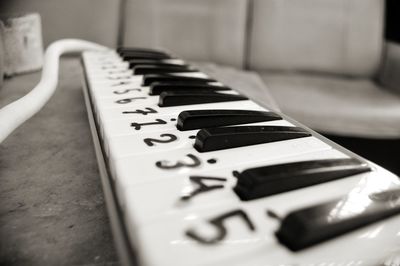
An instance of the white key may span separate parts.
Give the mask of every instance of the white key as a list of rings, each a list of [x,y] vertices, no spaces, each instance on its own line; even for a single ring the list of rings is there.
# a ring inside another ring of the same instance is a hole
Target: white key
[[[160,62],[165,63],[180,65],[183,65],[187,63],[183,60],[181,59],[177,59],[171,58],[173,59],[164,59],[160,60]]]
[[[110,50],[102,51],[87,51],[82,54],[90,59],[100,59],[107,58],[115,56],[117,56],[119,57],[118,53],[115,50],[111,49]]]
[[[119,95],[113,96],[109,98],[104,98],[98,99],[94,93],[94,96],[96,102],[97,108],[102,109],[114,108],[119,105],[122,105],[130,107],[139,107],[152,105],[153,106],[158,104],[160,96],[155,94],[154,96],[146,94],[130,97],[123,95]],[[219,94],[234,95],[239,95],[239,92],[233,91],[220,91]]]
[[[239,202],[225,202],[207,209],[177,213],[173,216],[165,216],[155,221],[140,225],[135,224],[135,214],[126,208],[126,220],[131,236],[138,241],[141,247],[140,251],[148,265],[161,265],[166,261],[173,265],[304,265],[353,265],[352,261],[359,261],[367,263],[355,265],[374,265],[393,252],[392,246],[398,251],[398,219],[392,219],[362,228],[300,252],[291,252],[277,241],[274,235],[280,223],[266,215],[266,210],[295,209],[313,204],[317,201],[325,201],[349,193],[356,197],[364,192],[366,183],[393,183],[393,180],[381,180],[382,173],[376,172],[371,174],[365,174],[352,178],[336,181],[332,183],[311,187],[250,202],[244,204]],[[188,231],[202,239],[222,239],[216,243],[204,244],[189,236]],[[209,221],[230,213],[233,215],[223,220],[221,224],[225,231]],[[385,243],[385,247],[376,252],[377,243]],[[250,228],[249,223],[253,225],[254,231]],[[244,212],[248,219],[241,216]]]
[[[160,107],[157,105],[149,105],[140,107],[127,107],[123,106],[117,108],[101,109],[96,110],[96,116],[99,126],[102,135],[107,133],[107,136],[118,136],[132,133],[131,123],[148,123],[155,122],[160,119],[168,123],[175,122],[170,119],[177,119],[179,113],[185,110],[196,110],[200,109],[204,110],[217,109],[226,109],[265,110],[265,109],[251,101],[240,101],[240,105],[236,102],[215,103],[169,107]],[[150,125],[141,129],[143,131],[152,132],[162,130],[166,127],[162,124],[159,129],[156,123],[155,125]],[[144,111],[147,115],[142,115]],[[131,113],[133,112],[140,112],[138,113]]]
[[[112,138],[127,135],[134,136],[146,132],[157,132],[174,128],[176,128],[176,120],[175,116],[161,115],[157,118],[151,117],[138,117],[134,119],[129,119],[109,121],[106,123],[102,123],[100,127],[100,133],[104,140],[104,144],[107,154],[109,154],[109,143]]]
[[[206,74],[201,72],[185,72],[181,73],[176,73],[170,74],[175,76],[189,77],[204,78],[208,78],[210,77]]]
[[[137,85],[127,84],[123,84],[125,85],[113,86],[98,86],[95,92],[95,94],[97,99],[110,98],[117,96],[133,96],[131,97],[138,96],[147,96],[149,92],[149,87],[135,86]]]
[[[110,162],[110,167],[112,174],[120,186],[127,186],[164,179],[170,176],[185,174],[189,173],[194,174],[199,174],[205,170],[209,170],[225,168],[233,165],[236,166],[246,163],[252,163],[260,161],[266,162],[281,159],[283,163],[286,157],[324,150],[331,149],[331,146],[314,137],[307,137],[302,138],[242,147],[216,151],[200,153],[193,148],[182,149],[161,153],[127,157],[119,159]]]
[[[133,71],[129,69],[121,69],[123,68],[120,69],[104,70],[96,72],[92,74],[90,76],[98,82],[103,81],[116,81],[124,79],[128,79],[132,77],[133,75]]]
[[[130,70],[128,62],[120,61],[113,61],[115,62],[101,63],[87,63],[87,67],[88,67],[87,71],[91,76],[95,76],[97,77],[101,75],[111,74],[115,74],[120,72],[122,71],[126,71]]]
[[[96,51],[88,51],[83,53],[83,56],[89,61],[97,61],[95,60],[101,61],[108,60],[114,58],[120,58],[119,54],[115,51],[114,50],[110,50],[108,51],[104,51],[100,52]]]
[[[105,146],[107,146],[107,152],[109,151],[108,146],[116,137],[129,136],[123,140],[128,140],[130,136],[134,139],[138,134],[140,138],[147,137],[152,137],[156,133],[163,132],[176,135],[180,140],[186,140],[187,136],[176,128],[176,124],[178,119],[178,115],[160,115],[156,118],[151,116],[139,116],[130,119],[116,120],[112,120],[105,123],[100,122],[100,134],[105,138]],[[284,120],[275,120],[273,121],[256,123],[252,123],[252,125],[267,125],[290,126],[294,125]],[[173,142],[171,148],[175,147],[175,145],[180,145],[179,143]],[[192,131],[189,135],[195,135],[198,131]],[[114,154],[122,154],[125,152],[117,152]],[[136,150],[141,150],[138,146]]]
[[[137,96],[129,97],[123,95],[117,96],[111,98],[101,99],[96,99],[95,95],[94,97],[95,101],[96,101],[96,105],[98,109],[104,109],[113,108],[121,106],[128,107],[136,107],[151,106],[155,106],[158,104],[159,100],[159,96],[141,95]]]
[[[132,76],[128,78],[119,79],[113,80],[115,79],[107,79],[106,74],[104,74],[104,77],[100,78],[95,76],[90,78],[89,77],[90,88],[95,98],[97,95],[97,91],[111,90],[116,89],[121,87],[119,86],[131,86],[135,88],[139,88],[142,87],[143,76],[142,75],[138,75]],[[185,76],[201,77],[208,77],[203,74],[203,73],[198,72],[196,73],[175,73],[175,75],[180,76],[184,76],[183,74],[188,74]],[[225,92],[228,93],[235,93],[233,92]]]
[[[144,105],[153,106],[157,105],[159,100],[159,96],[141,95],[132,95],[131,97],[124,95],[115,95],[114,97],[102,99],[98,99],[96,96],[96,91],[92,91],[91,93],[93,105],[94,105],[96,112],[98,112],[103,109],[114,108],[122,106],[136,106],[140,107]],[[104,83],[103,85],[114,87],[118,87],[121,85],[126,85],[134,87],[141,88],[135,80],[131,79],[132,80],[124,80],[120,82],[116,82]]]
[[[144,258],[143,264],[148,265],[165,265],[165,261],[170,265],[204,265],[207,263],[214,263],[214,265],[223,265],[218,262],[224,259],[251,254],[258,250],[274,243],[274,238],[265,236],[271,235],[272,230],[277,227],[276,222],[265,219],[261,228],[262,217],[254,217],[258,214],[246,213],[250,219],[250,223],[254,226],[256,230],[251,230],[243,218],[237,215],[231,217],[223,223],[226,227],[227,235],[224,240],[217,245],[203,245],[185,235],[187,231],[192,230],[208,237],[214,237],[219,231],[207,221],[233,211],[244,211],[227,203],[212,210],[202,211],[160,220],[156,223],[152,223],[146,226],[139,227],[133,223],[134,215],[128,212],[126,216],[128,228],[131,237],[135,236],[140,246],[141,257]],[[252,210],[264,214],[263,209]]]
[[[123,106],[114,108],[97,110],[96,116],[101,132],[104,132],[103,125],[107,126],[119,135],[122,135],[126,133],[117,133],[121,130],[125,132],[131,131],[128,128],[132,122],[137,122],[142,123],[150,121],[155,121],[155,119],[163,119],[168,116],[167,122],[174,118],[178,117],[179,113],[185,110],[201,110],[224,109],[231,109],[235,110],[239,109],[244,110],[256,110],[263,111],[265,109],[251,101],[241,101],[240,108],[238,108],[238,102],[215,103],[192,105],[169,107],[159,107],[158,105],[138,107],[125,107]],[[153,131],[158,129],[153,126],[150,128],[146,128],[145,130]],[[107,121],[113,121],[111,124]]]
[[[86,66],[85,70],[90,76],[94,76],[98,77],[100,75],[112,74],[117,72],[129,70],[129,64],[130,63],[119,60],[112,60],[114,61],[104,62],[85,62],[85,66]]]
[[[107,65],[98,65],[97,68],[91,69],[90,74],[90,76],[96,79],[100,79],[109,76],[124,74],[128,74],[132,76],[133,72],[126,63],[127,62],[120,62],[122,63],[118,63]]]
[[[237,167],[232,165],[227,168],[208,171],[207,170],[198,175],[189,174],[183,175],[176,175],[153,182],[123,187],[118,187],[118,194],[120,202],[124,209],[129,209],[129,212],[134,213],[135,224],[142,225],[149,223],[157,219],[165,218],[165,216],[173,216],[182,213],[211,208],[228,202],[236,205],[250,202],[241,202],[232,189],[236,184],[237,179],[233,176],[232,171],[242,171],[250,168],[277,164],[280,160],[273,160],[266,162],[245,163]],[[285,163],[312,160],[342,158],[349,158],[343,153],[332,149],[305,154],[285,158]],[[208,186],[219,185],[223,187],[201,192],[183,200],[181,196],[188,195],[200,187],[195,183],[190,181],[190,176],[215,177],[226,180],[211,180],[204,179],[204,183]],[[337,193],[343,193],[339,186]],[[349,183],[353,184],[354,180]]]
[[[114,80],[101,79],[95,78],[91,79],[91,83],[93,86],[90,91],[96,92],[99,88],[103,88],[105,86],[113,88],[113,87],[117,87],[123,85],[130,85],[140,87],[142,82],[142,77],[140,76],[133,76],[124,79]]]
[[[214,103],[180,106],[170,107],[162,107],[156,106],[148,107],[124,107],[124,106],[100,110],[99,111],[100,120],[103,122],[115,120],[121,120],[129,118],[146,117],[158,117],[161,115],[167,115],[178,116],[181,111],[188,110],[219,110],[223,109],[242,110],[269,111],[257,104],[249,100],[246,101],[234,102]],[[151,112],[143,115],[142,111]],[[150,108],[155,111],[153,112],[150,110],[145,108]],[[136,112],[139,108],[139,113]]]
[[[105,133],[105,137],[108,144],[110,157],[114,160],[122,157],[142,155],[142,154],[164,152],[172,150],[191,148],[194,144],[196,135],[199,130],[179,131],[176,127],[176,123],[168,123],[164,125],[157,125],[153,128],[149,127],[135,131],[130,125],[128,134],[124,136],[110,136]],[[285,126],[294,126],[294,125],[284,120],[277,120],[273,121],[247,124],[241,124],[242,126],[246,125]],[[163,121],[171,121],[171,119],[175,119],[175,116],[167,116],[163,117]]]
[[[97,86],[96,85],[96,89],[94,92],[95,97],[96,95],[96,99],[111,98],[122,95],[125,96],[136,96],[134,95],[141,96],[148,96],[150,92],[150,87],[148,86],[143,86],[135,84],[127,84],[116,86],[108,86],[107,84],[103,85],[102,84]],[[211,82],[210,85],[217,86],[223,86],[223,84],[221,83],[215,82]]]
[[[116,99],[126,98],[133,97],[146,97],[150,96],[149,93],[149,87],[146,86],[146,87],[134,84],[125,84],[121,86],[109,86],[105,85],[103,86],[99,86],[93,93],[93,98],[97,101],[101,101],[106,102],[111,100],[112,101]],[[157,96],[159,95],[155,95],[153,96]]]

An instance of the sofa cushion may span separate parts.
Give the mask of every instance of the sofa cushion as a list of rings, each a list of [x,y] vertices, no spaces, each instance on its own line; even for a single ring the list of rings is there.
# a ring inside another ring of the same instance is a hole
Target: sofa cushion
[[[238,69],[231,67],[219,65],[213,63],[199,62],[194,62],[193,65],[198,68],[203,72],[230,87],[236,90],[269,110],[276,111],[280,111],[279,107],[277,103],[260,77],[257,73],[250,71],[246,71]],[[240,102],[237,103],[240,105]]]
[[[380,70],[379,81],[384,87],[400,95],[400,44],[396,43],[388,42],[386,45],[384,61]]]
[[[251,69],[264,70],[293,70],[314,71],[354,76],[369,77],[376,73],[380,63],[383,43],[384,0],[304,0],[300,1],[286,0],[254,0],[252,12],[252,26],[250,48],[249,65]]]
[[[261,76],[278,103],[283,113],[284,113],[315,130],[338,135],[375,138],[400,138],[400,98],[399,96],[381,88],[372,81],[365,79],[353,79],[333,76],[309,75],[292,73],[262,72]]]
[[[241,67],[243,63],[247,6],[247,0],[145,0],[133,0],[127,2],[125,31],[124,36],[124,46],[138,46],[160,48],[165,48],[175,53],[181,58],[194,60],[209,61]]]

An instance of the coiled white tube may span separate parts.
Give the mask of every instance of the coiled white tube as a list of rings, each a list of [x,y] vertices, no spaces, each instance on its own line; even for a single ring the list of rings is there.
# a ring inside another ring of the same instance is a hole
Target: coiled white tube
[[[58,82],[59,62],[59,58],[62,54],[69,53],[75,53],[87,50],[95,50],[102,51],[107,50],[110,48],[94,43],[76,39],[62,39],[64,40],[59,40],[49,45],[45,53],[41,79],[40,81],[28,94],[0,109],[0,143],[18,127],[35,114],[44,106],[54,93],[57,87]]]

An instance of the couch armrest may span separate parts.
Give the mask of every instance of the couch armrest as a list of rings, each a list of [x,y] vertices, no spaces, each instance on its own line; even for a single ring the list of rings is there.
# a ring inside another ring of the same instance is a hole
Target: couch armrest
[[[385,88],[391,91],[400,95],[400,44],[395,43],[391,42],[386,42],[385,52],[381,69],[379,73],[378,80],[381,85]]]
[[[260,77],[256,72],[242,70],[228,66],[219,65],[214,63],[200,62],[192,62],[192,64],[203,72],[225,84],[226,85],[231,87],[246,96],[260,105],[272,111],[281,111],[276,101],[273,97],[268,88],[264,83]]]

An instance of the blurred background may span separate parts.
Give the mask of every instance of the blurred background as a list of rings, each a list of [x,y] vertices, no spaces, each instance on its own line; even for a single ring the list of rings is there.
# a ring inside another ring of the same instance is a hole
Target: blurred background
[[[231,1],[227,0],[206,0],[202,1],[190,0],[185,1],[179,0],[74,0],[67,1],[57,0],[1,0],[0,5],[0,14],[19,14],[27,12],[37,12],[42,16],[43,37],[45,45],[62,38],[81,38],[113,47],[124,45],[162,46],[196,59],[204,59],[206,49],[217,49],[229,45],[229,41],[234,40],[244,41],[243,31],[249,21],[249,16],[254,16],[254,0]],[[386,39],[394,41],[400,41],[400,32],[398,28],[399,4],[397,0],[375,0],[366,2],[375,2],[384,7],[384,34]],[[342,6],[343,11],[353,8],[364,1],[328,1],[321,6],[325,6],[325,11]],[[306,1],[299,2],[304,11],[319,1]],[[286,1],[266,1],[282,5],[287,5]],[[237,50],[231,50],[229,54],[242,53]],[[195,45],[188,48],[188,44]],[[364,7],[361,13],[366,11]],[[367,14],[363,14],[367,20]],[[183,38],[176,39],[179,36]]]

